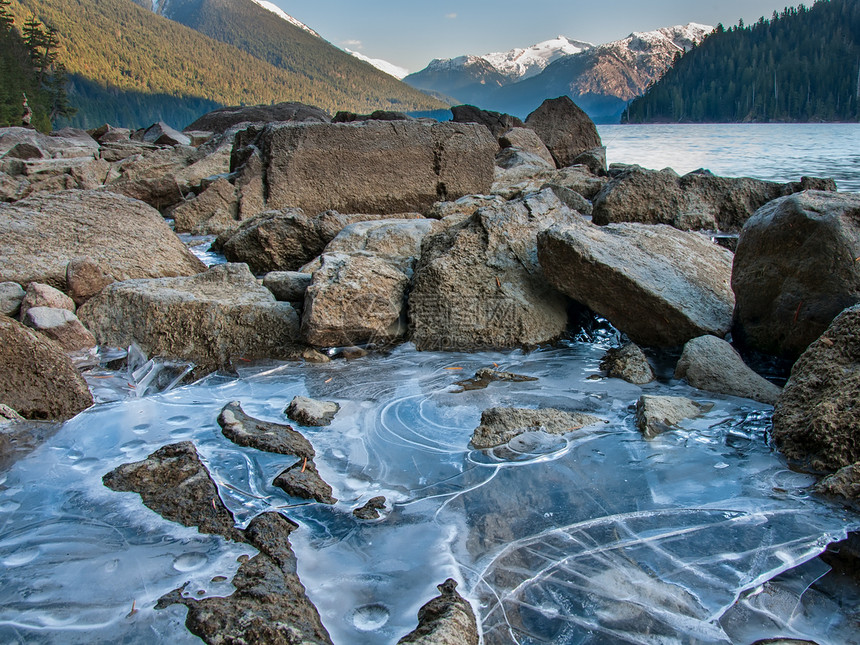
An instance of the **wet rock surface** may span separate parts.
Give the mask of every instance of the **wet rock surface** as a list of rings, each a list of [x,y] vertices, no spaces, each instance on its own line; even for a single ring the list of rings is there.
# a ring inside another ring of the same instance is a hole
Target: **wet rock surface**
[[[697,417],[706,407],[684,397],[660,396],[643,395],[636,403],[636,425],[646,438],[652,438],[667,431],[677,428],[677,424],[684,419],[691,419]]]
[[[335,402],[314,400],[306,397],[296,396],[290,403],[285,411],[286,415],[291,419],[304,426],[313,426],[318,427],[330,425],[335,416],[340,409],[339,404]]]
[[[311,458],[304,458],[282,472],[274,479],[273,484],[283,490],[289,495],[303,499],[312,500],[325,504],[334,504],[338,501],[333,497],[331,486],[324,481],[320,475],[314,462]]]
[[[218,417],[218,421],[224,435],[238,445],[250,447],[267,452],[290,455],[310,460],[315,456],[314,448],[304,436],[287,425],[264,421],[252,417],[244,413],[239,402],[232,402],[225,406]]]
[[[773,438],[776,445],[785,456],[819,472],[832,472],[860,461],[860,426],[857,422],[856,405],[860,398],[860,305],[855,305],[840,314],[821,337],[807,349],[793,366],[791,376],[775,406],[773,422]]]
[[[620,378],[634,384],[641,385],[647,384],[655,379],[655,374],[644,353],[635,343],[627,343],[623,346],[608,350],[600,365],[601,369],[607,372],[607,377]]]
[[[379,519],[381,510],[385,509],[386,498],[383,496],[372,497],[366,504],[361,507],[354,509],[353,514],[356,517],[363,520],[374,520]]]
[[[487,449],[502,445],[523,433],[540,431],[550,434],[564,434],[578,430],[586,426],[603,423],[598,417],[578,412],[570,412],[554,409],[539,409],[505,408],[490,408],[483,412],[480,425],[473,434],[471,444],[478,449]]]
[[[475,616],[470,604],[456,591],[457,582],[450,578],[437,587],[441,594],[420,608],[418,615],[419,625],[415,630],[398,641],[398,645],[477,645],[480,639]]]
[[[497,382],[529,382],[538,381],[538,378],[498,370],[490,368],[482,368],[476,371],[474,377],[464,380],[455,382],[455,385],[460,386],[463,391],[469,391],[487,388],[490,383]]]

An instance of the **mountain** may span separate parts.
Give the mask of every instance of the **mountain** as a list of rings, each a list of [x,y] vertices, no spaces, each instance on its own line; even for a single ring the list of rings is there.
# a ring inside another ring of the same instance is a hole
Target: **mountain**
[[[670,71],[643,96],[630,104],[624,119],[633,122],[752,122],[777,121],[860,121],[860,3],[856,0],[817,1],[812,7],[789,8],[767,20],[762,18],[751,26],[737,25],[726,30],[721,24],[702,44],[679,59]]]
[[[345,51],[358,59],[370,64],[381,71],[398,79],[402,79],[409,74],[408,70],[382,59],[376,59],[368,57],[366,55],[345,48],[344,51]]]
[[[444,105],[342,51],[305,29],[248,0],[169,0],[132,2],[128,0],[12,0],[11,8],[18,31],[31,15],[57,30],[61,46],[59,56],[70,74],[69,100],[80,112],[65,124],[91,128],[105,122],[128,127],[139,127],[161,119],[181,127],[216,106],[296,101],[317,105],[331,112],[342,109],[361,113],[381,109],[416,111],[443,109]]]
[[[295,18],[285,13],[281,8],[274,4],[265,0],[251,0],[256,4],[265,9],[273,13],[282,19],[293,25],[298,27],[317,37],[322,38],[317,32]]]
[[[597,46],[560,37],[525,49],[480,57],[462,57],[443,61],[435,60],[427,68],[405,78],[405,82],[426,91],[437,91],[451,96],[458,101],[523,117],[535,109],[547,98],[568,95],[598,122],[617,122],[628,101],[641,94],[669,68],[677,54],[685,52],[701,41],[713,29],[708,26],[691,23],[647,32],[636,32],[623,39]]]

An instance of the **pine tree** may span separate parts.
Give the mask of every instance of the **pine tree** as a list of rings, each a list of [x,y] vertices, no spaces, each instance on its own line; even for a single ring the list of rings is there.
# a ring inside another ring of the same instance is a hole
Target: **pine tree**
[[[6,35],[11,29],[14,23],[14,19],[9,8],[11,4],[11,0],[0,0],[0,36]]]

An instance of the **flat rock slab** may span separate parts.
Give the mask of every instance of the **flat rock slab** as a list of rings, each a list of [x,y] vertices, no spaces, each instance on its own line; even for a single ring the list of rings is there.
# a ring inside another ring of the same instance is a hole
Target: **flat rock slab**
[[[304,426],[314,426],[318,427],[330,425],[335,416],[340,409],[339,403],[328,401],[321,401],[305,397],[296,396],[290,403],[285,411],[286,415],[291,419]]]
[[[418,615],[419,625],[415,630],[398,641],[398,645],[477,645],[480,639],[477,628],[477,622],[471,606],[456,590],[457,582],[450,578],[437,587],[441,594],[419,609]]]
[[[679,422],[685,419],[693,419],[709,408],[686,398],[680,397],[643,395],[636,403],[636,425],[646,438],[652,438],[664,432],[676,429]]]
[[[304,436],[287,425],[259,420],[244,413],[239,402],[231,402],[224,407],[218,417],[218,422],[222,429],[224,436],[239,445],[277,454],[294,455],[303,459],[311,459],[315,456],[315,452],[311,444]]]
[[[602,423],[601,419],[584,413],[563,411],[555,409],[530,409],[497,407],[485,410],[482,414],[481,425],[474,431],[471,442],[474,447],[480,449],[487,449],[503,445],[523,433],[541,431],[550,434],[562,435],[593,424]]]
[[[666,347],[680,346],[692,338],[707,334],[725,336],[731,328],[734,297],[730,285],[733,254],[699,234],[683,232],[664,225],[620,224],[599,227],[579,218],[554,226],[538,235],[538,257],[549,282],[562,292],[606,318],[639,345]]]

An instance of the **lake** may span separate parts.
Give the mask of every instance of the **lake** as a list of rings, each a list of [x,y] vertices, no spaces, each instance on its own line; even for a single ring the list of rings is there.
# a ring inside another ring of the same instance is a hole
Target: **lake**
[[[745,176],[782,182],[799,180],[801,176],[833,177],[841,191],[860,192],[860,124],[661,124],[657,125],[599,125],[598,129],[607,151],[608,163],[627,163],[655,169],[670,167],[682,174],[701,168],[710,169],[714,174],[726,176]]]

